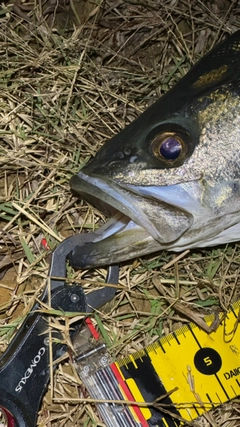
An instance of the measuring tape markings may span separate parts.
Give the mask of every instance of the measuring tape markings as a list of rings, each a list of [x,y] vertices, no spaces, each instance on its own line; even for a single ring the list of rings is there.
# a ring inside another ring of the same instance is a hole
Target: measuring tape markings
[[[144,402],[151,402],[177,387],[170,397],[163,399],[160,403],[176,404],[177,411],[174,406],[170,406],[169,411],[179,414],[185,419],[190,421],[196,418],[204,412],[213,408],[239,395],[240,391],[240,382],[237,377],[240,376],[240,332],[237,326],[239,316],[236,314],[240,307],[240,302],[236,302],[227,315],[222,316],[221,323],[216,332],[208,334],[191,323],[152,344],[145,349],[117,362],[116,365],[120,370],[125,381],[134,396],[142,396]],[[155,408],[150,408],[150,412],[144,414],[149,426],[175,427],[180,424],[164,414],[156,416]],[[205,317],[206,323],[210,324],[214,319],[214,315]]]

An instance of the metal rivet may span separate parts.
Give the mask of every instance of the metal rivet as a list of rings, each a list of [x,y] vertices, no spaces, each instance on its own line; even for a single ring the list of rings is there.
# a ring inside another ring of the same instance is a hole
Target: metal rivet
[[[71,294],[70,298],[71,302],[76,303],[78,302],[80,298],[79,297],[77,294],[73,293],[74,294]]]

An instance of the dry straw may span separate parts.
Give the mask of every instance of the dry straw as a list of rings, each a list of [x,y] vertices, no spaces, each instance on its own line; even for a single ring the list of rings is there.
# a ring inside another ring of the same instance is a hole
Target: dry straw
[[[97,151],[106,139],[117,133],[156,99],[163,94],[207,51],[217,42],[240,27],[240,15],[239,2],[220,0],[209,2],[181,0],[153,0],[131,1],[105,0],[33,2],[17,0],[10,4],[2,2],[0,9],[0,167],[0,219],[1,223],[0,262],[0,350],[4,351],[21,321],[40,294],[48,275],[49,255],[41,246],[42,237],[46,238],[51,249],[66,237],[78,232],[90,232],[100,226],[105,219],[102,213],[71,195],[68,181]],[[113,357],[121,357],[155,341],[157,337],[175,330],[190,319],[204,328],[203,315],[226,309],[239,298],[240,249],[238,245],[229,245],[221,248],[187,252],[176,258],[174,254],[164,253],[127,263],[122,266],[117,296],[112,304],[97,313],[95,320],[106,339]],[[67,355],[52,376],[49,391],[44,397],[37,424],[42,427],[103,426],[91,400],[87,399],[84,389]],[[239,427],[239,402],[233,401],[190,424],[199,427]],[[75,273],[69,269],[69,277],[91,290],[105,279],[105,270]],[[49,327],[62,327],[65,340],[69,343],[69,327],[74,319],[66,317],[64,329],[55,314]]]

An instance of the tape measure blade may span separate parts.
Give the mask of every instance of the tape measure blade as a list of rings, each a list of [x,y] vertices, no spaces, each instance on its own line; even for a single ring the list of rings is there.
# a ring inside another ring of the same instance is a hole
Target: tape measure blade
[[[223,317],[221,323],[216,332],[208,334],[193,324],[188,324],[171,334],[161,339],[145,349],[118,362],[124,378],[127,384],[133,378],[135,386],[141,393],[145,402],[152,402],[169,392],[171,396],[159,401],[159,410],[150,406],[151,416],[147,421],[151,427],[162,426],[176,427],[182,424],[178,420],[172,419],[161,410],[160,403],[169,405],[167,411],[172,411],[173,415],[180,416],[189,421],[195,419],[203,413],[239,395],[240,391],[240,330],[238,326],[240,301],[233,306],[228,315]],[[213,321],[214,316],[208,316],[205,320],[209,324]]]

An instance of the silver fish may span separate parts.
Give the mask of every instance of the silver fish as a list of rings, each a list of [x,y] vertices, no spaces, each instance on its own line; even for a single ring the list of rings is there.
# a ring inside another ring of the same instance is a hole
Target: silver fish
[[[205,56],[166,94],[121,132],[106,143],[92,160],[75,176],[71,179],[71,188],[84,199],[114,216],[98,231],[99,235],[94,242],[76,248],[70,255],[70,262],[77,268],[111,264],[165,249],[179,251],[189,248],[210,246],[240,240],[240,30],[216,47]]]

